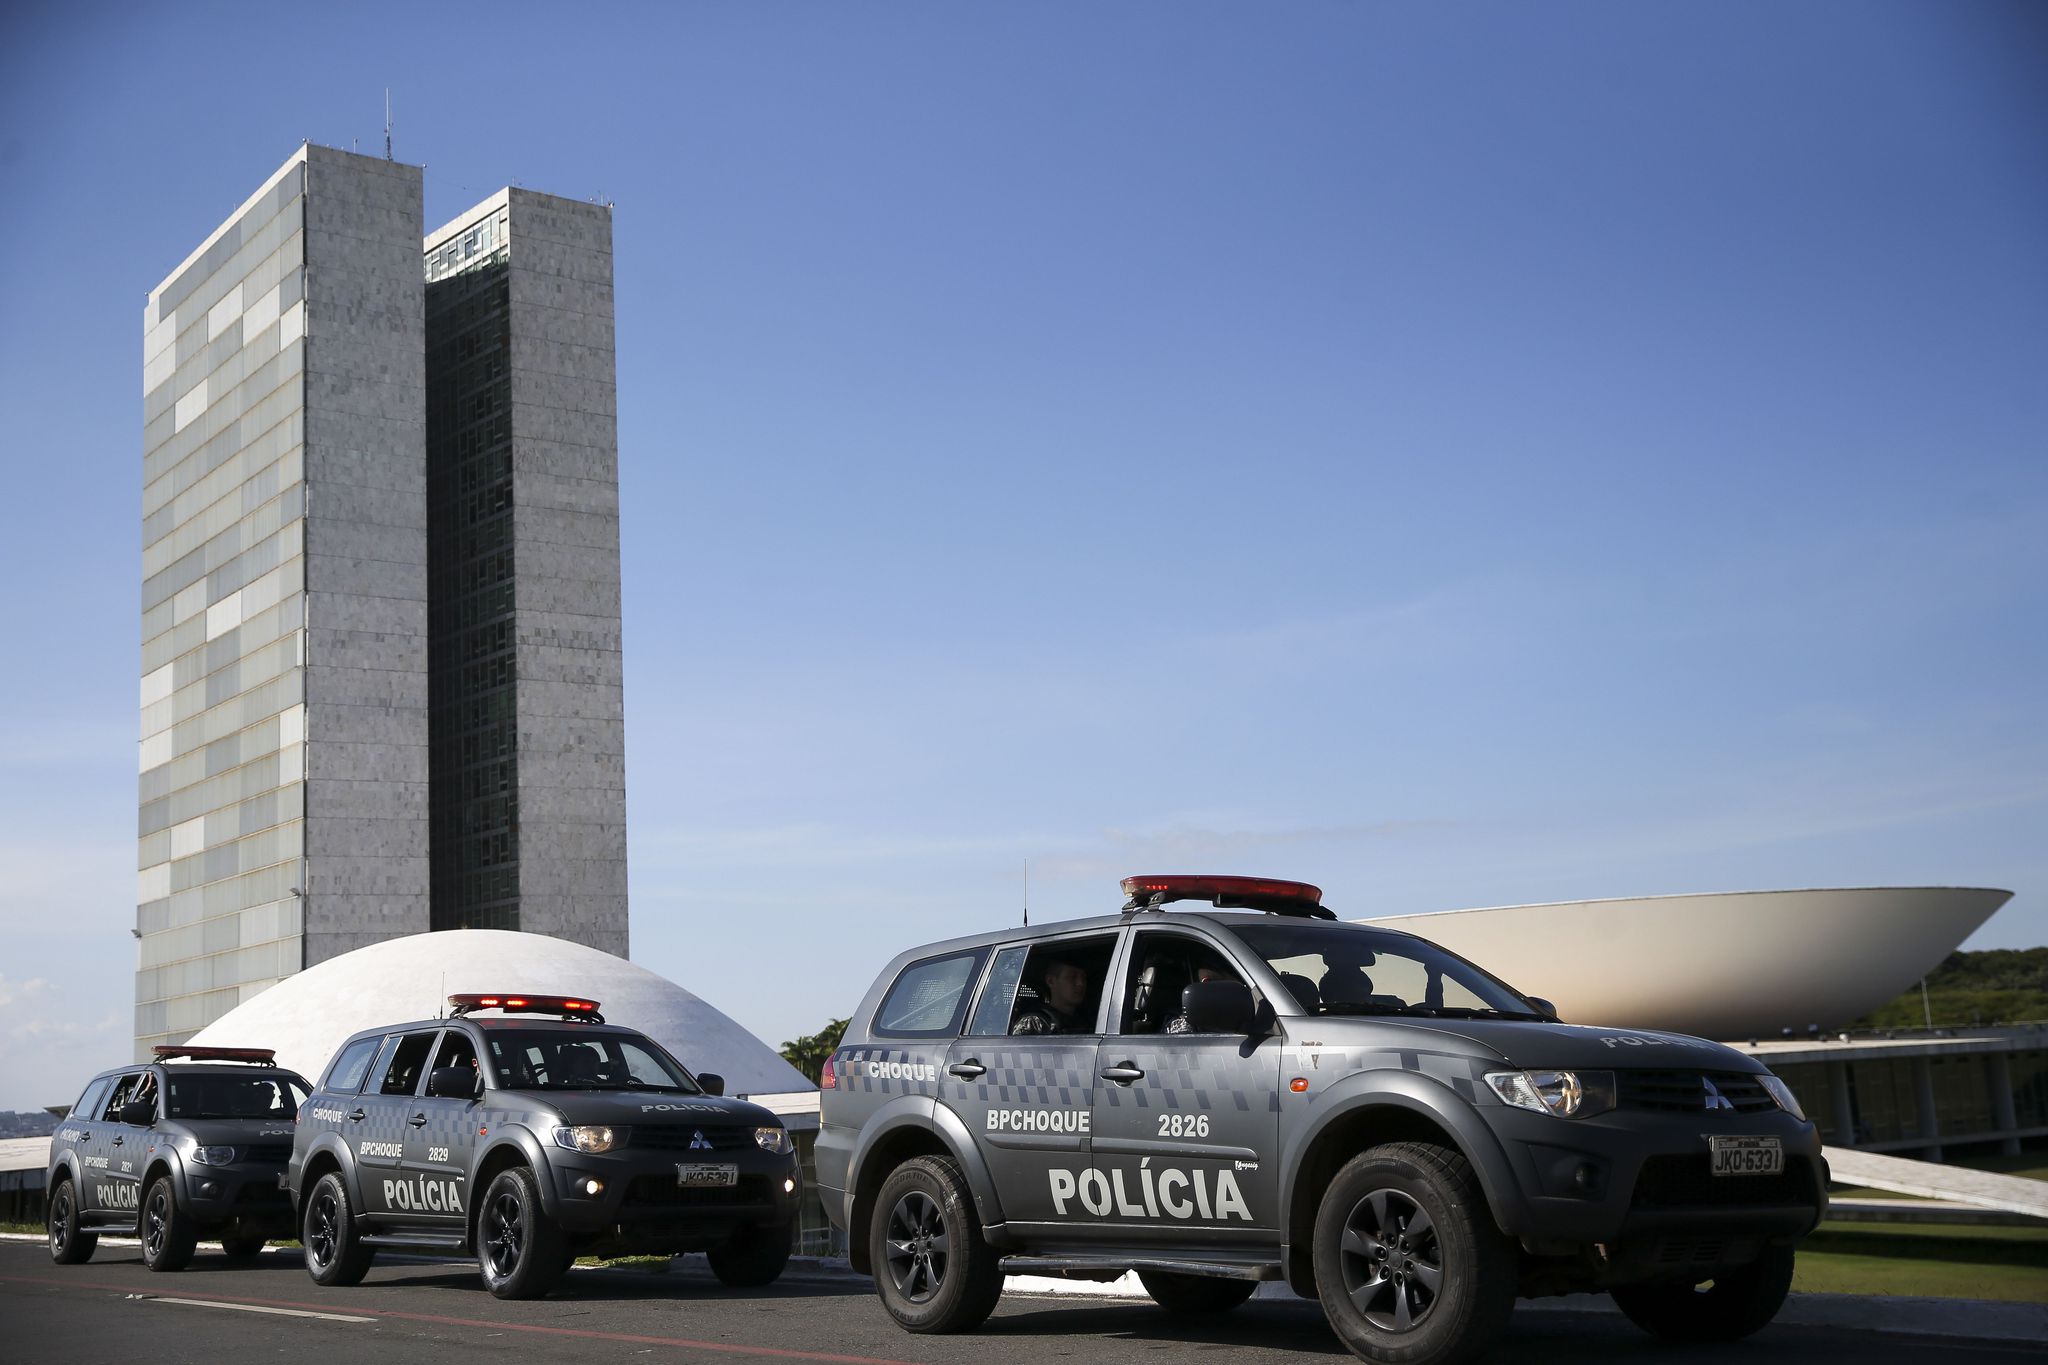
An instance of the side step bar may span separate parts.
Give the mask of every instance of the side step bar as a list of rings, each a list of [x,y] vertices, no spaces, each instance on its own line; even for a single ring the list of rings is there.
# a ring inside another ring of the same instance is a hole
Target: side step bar
[[[466,1254],[465,1239],[459,1236],[442,1236],[420,1233],[392,1233],[366,1232],[359,1235],[360,1244],[373,1247]]]
[[[1278,1261],[1196,1261],[1147,1256],[1099,1256],[1077,1255],[1047,1256],[1014,1255],[1002,1258],[1000,1268],[1005,1275],[1038,1275],[1083,1279],[1113,1279],[1128,1271],[1158,1271],[1207,1278],[1256,1281],[1277,1281],[1284,1278],[1284,1269]]]

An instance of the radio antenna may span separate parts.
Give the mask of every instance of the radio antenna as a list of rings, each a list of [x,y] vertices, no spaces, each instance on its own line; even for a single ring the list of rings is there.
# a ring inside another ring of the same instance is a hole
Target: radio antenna
[[[390,92],[387,86],[385,93],[385,152],[387,161],[393,161],[392,132],[392,122]]]
[[[1028,857],[1023,860],[1023,926],[1029,927],[1028,893],[1029,881],[1029,862]]]

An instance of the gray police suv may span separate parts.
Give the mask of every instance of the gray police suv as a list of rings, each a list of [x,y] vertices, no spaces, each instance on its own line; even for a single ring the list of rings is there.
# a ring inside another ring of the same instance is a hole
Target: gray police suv
[[[269,1239],[292,1236],[290,1199],[280,1185],[294,1134],[294,1116],[309,1087],[302,1077],[276,1066],[271,1050],[158,1046],[154,1061],[110,1070],[93,1077],[54,1135],[47,1178],[47,1226],[52,1260],[64,1265],[89,1260],[102,1233],[140,1236],[144,1264],[153,1271],[179,1270],[189,1262],[200,1240],[218,1240],[229,1258],[252,1259]]]
[[[643,1033],[605,1024],[595,1002],[571,997],[473,993],[449,997],[450,1017],[360,1032],[340,1047],[302,1111],[288,1166],[307,1270],[323,1286],[361,1281],[378,1248],[475,1253],[487,1288],[500,1299],[544,1296],[578,1255],[707,1251],[715,1274],[727,1285],[763,1285],[777,1278],[787,1262],[800,1194],[799,1170],[790,1137],[768,1109],[723,1096],[720,1076],[693,1075]]]
[[[1786,1086],[1751,1058],[1695,1037],[1561,1024],[1552,1009],[1425,939],[1336,921],[1314,886],[1236,877],[1145,877],[1128,879],[1122,915],[964,937],[911,950],[892,960],[860,1005],[825,1073],[816,1171],[826,1209],[897,1322],[915,1332],[968,1330],[992,1312],[1007,1273],[1108,1279],[1134,1269],[1159,1305],[1180,1314],[1228,1310],[1269,1279],[1319,1299],[1337,1335],[1359,1357],[1408,1365],[1458,1360],[1481,1351],[1504,1330],[1516,1297],[1605,1290],[1638,1325],[1667,1338],[1732,1341],[1768,1323],[1788,1293],[1795,1241],[1822,1217],[1826,1174],[1817,1133]],[[1206,900],[1213,910],[1159,913],[1182,900]]]

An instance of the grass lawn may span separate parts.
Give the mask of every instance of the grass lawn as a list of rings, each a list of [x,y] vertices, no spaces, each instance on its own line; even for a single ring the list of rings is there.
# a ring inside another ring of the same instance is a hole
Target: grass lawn
[[[1829,1222],[1800,1243],[1793,1291],[1806,1292],[1952,1297],[2048,1303],[2048,1228],[1848,1223]]]

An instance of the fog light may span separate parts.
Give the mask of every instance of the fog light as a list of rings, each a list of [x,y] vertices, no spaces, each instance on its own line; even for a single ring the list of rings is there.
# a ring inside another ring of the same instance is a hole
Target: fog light
[[[593,1178],[586,1181],[584,1187],[585,1193],[592,1198],[601,1194],[604,1188],[601,1180]]]
[[[796,1183],[793,1178],[785,1178],[784,1185],[784,1190],[785,1194],[795,1193]]]
[[[213,1198],[219,1196],[220,1188],[216,1182],[208,1180],[199,1182],[198,1190],[201,1196],[207,1198]]]

